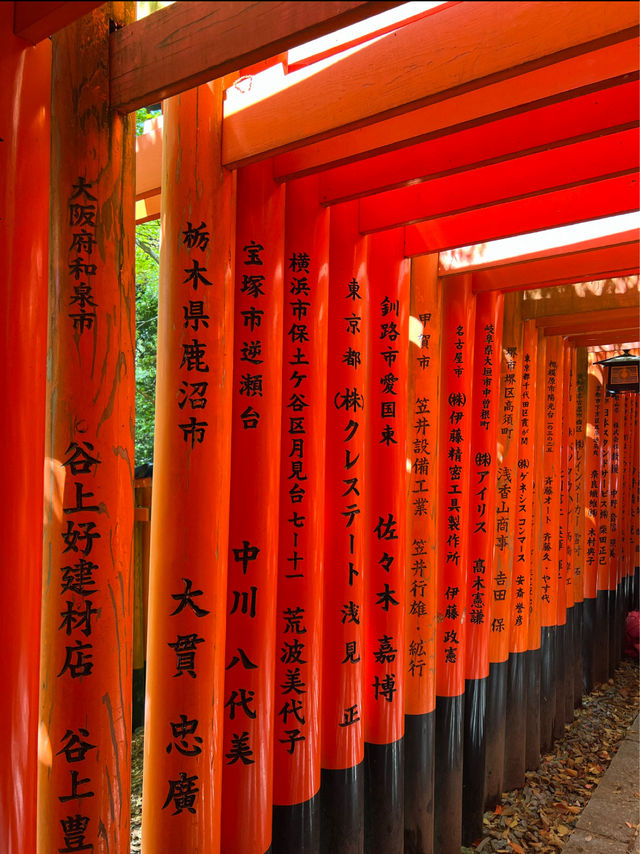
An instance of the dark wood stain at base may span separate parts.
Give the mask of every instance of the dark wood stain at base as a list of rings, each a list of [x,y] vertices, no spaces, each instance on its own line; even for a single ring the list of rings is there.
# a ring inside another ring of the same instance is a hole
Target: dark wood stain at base
[[[593,672],[594,662],[595,627],[596,615],[596,598],[584,598],[582,615],[583,623],[582,646],[582,690],[583,696],[591,693],[594,683]]]
[[[404,784],[405,798],[404,825],[404,854],[433,854],[434,794],[434,761],[435,711],[421,715],[405,715],[405,765]]]
[[[526,770],[533,770],[538,767],[540,760],[540,679],[541,656],[540,649],[525,652],[527,660],[526,672],[527,676],[526,701],[526,747],[525,758]]]
[[[345,769],[321,769],[320,806],[320,854],[336,854],[341,851],[347,854],[364,854],[364,763]]]
[[[487,704],[485,728],[486,734],[485,805],[485,809],[493,808],[499,801],[503,790],[503,781],[506,719],[506,698],[508,661],[491,663],[487,686]]]
[[[526,693],[528,677],[527,666],[529,662],[526,652],[510,654],[508,661],[506,704],[506,722],[503,789],[507,791],[523,786],[525,781],[527,716],[526,711]]]
[[[273,854],[317,854],[320,844],[320,793],[308,800],[294,805],[273,805],[273,815],[272,850]]]
[[[434,830],[434,854],[459,854],[461,845],[463,757],[464,694],[453,697],[436,697],[435,769],[435,807]]]
[[[608,619],[609,613],[608,608],[609,590],[598,590],[595,602],[594,641],[593,658],[593,669],[592,673],[594,685],[603,683],[608,680],[609,660],[609,634]]]
[[[464,740],[462,806],[462,845],[469,845],[482,837],[483,829],[485,763],[486,745],[485,722],[487,698],[487,678],[481,679],[466,680],[464,706]]]
[[[377,744],[365,743],[365,756],[364,760],[365,788],[365,854],[395,854],[402,851],[404,836],[404,738],[388,744]]]
[[[555,639],[556,627],[549,626],[541,628],[540,669],[540,750],[542,754],[549,752],[553,739],[553,725],[556,701],[555,692],[556,685],[555,676]]]

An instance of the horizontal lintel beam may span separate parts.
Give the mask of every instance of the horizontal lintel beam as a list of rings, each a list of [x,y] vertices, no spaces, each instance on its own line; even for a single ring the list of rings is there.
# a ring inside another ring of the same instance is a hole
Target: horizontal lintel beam
[[[638,10],[631,2],[553,2],[518,2],[460,3],[385,36],[307,77],[301,71],[287,76],[285,88],[267,98],[246,101],[246,106],[230,106],[225,112],[225,132],[223,140],[223,162],[228,165],[238,165],[350,130],[470,91],[585,52],[635,38],[639,21]],[[282,121],[283,115],[296,120]]]
[[[103,1],[93,2],[89,0],[76,0],[76,2],[52,2],[14,2],[14,34],[33,44],[51,36],[84,15],[102,5]]]
[[[558,190],[535,196],[415,224],[405,227],[405,256],[411,256],[436,252],[567,225],[637,211],[638,203],[638,173],[629,176],[610,178],[567,189]]]
[[[271,57],[305,42],[399,5],[395,2],[320,2],[303,3],[287,0],[283,2],[200,2],[177,2],[111,34],[111,107],[122,112],[129,112]]]

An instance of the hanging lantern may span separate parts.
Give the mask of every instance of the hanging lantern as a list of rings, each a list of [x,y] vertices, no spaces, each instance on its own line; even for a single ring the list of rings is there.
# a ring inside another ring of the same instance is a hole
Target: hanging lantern
[[[622,355],[615,356],[596,363],[607,367],[606,393],[612,396],[621,392],[640,392],[640,356],[634,356],[624,349]]]

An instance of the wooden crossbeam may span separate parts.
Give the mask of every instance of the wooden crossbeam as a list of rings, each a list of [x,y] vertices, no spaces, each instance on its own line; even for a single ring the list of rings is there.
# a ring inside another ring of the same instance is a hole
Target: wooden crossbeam
[[[410,256],[435,252],[566,225],[636,211],[638,206],[638,173],[627,176],[610,178],[572,188],[559,190],[449,216],[405,227],[405,255]]]
[[[273,56],[290,48],[398,5],[398,2],[244,2],[234,0],[230,2],[179,2],[111,34],[111,106],[122,112],[131,111]]]
[[[451,214],[464,212],[489,205],[527,197],[552,190],[577,186],[604,178],[635,173],[640,165],[640,132],[635,126],[622,131],[494,164],[483,166],[381,193],[361,199],[359,215],[361,233],[369,233]]]
[[[284,90],[233,112],[226,111],[222,158],[226,164],[236,164],[259,158],[354,128],[502,80],[582,53],[637,37],[638,9],[633,3],[606,2],[485,2],[459,4],[388,35],[293,85],[292,79]],[[282,121],[284,116],[296,119]]]
[[[508,78],[484,83],[481,88],[448,95],[446,100],[438,99],[430,104],[390,118],[382,119],[353,131],[337,133],[328,138],[291,149],[273,158],[274,177],[283,180],[332,168],[396,149],[492,122],[536,108],[565,101],[570,98],[596,93],[628,75],[637,75],[640,65],[638,42],[636,37],[621,42],[562,59],[543,67],[521,71],[516,78]]]
[[[473,279],[474,291],[479,292],[491,290],[511,291],[553,286],[640,274],[640,247],[638,231],[633,230],[610,238],[607,244],[605,237],[579,247],[568,247],[564,250],[548,252],[541,257],[516,258],[505,263],[489,265],[473,269]],[[444,276],[459,274],[460,270],[449,270]]]
[[[629,81],[626,75],[607,88],[549,104],[545,103],[507,116],[498,115],[491,121],[434,137],[423,142],[367,158],[322,172],[320,176],[320,201],[325,204],[340,202],[399,187],[410,182],[438,178],[478,166],[494,165],[499,162],[540,152],[563,145],[589,140],[601,135],[637,126],[640,115],[640,85],[637,78]],[[518,165],[526,170],[526,162]]]
[[[51,36],[84,15],[101,5],[103,0],[96,2],[81,0],[74,2],[14,2],[14,34],[33,44]]]
[[[594,347],[613,344],[629,348],[639,346],[640,338],[640,329],[637,324],[629,329],[623,329],[611,331],[595,331],[591,333],[566,336],[568,341],[578,347]]]
[[[636,328],[640,320],[639,305],[629,308],[601,310],[590,310],[578,315],[574,314],[566,315],[555,315],[537,318],[536,326],[544,329],[544,335],[551,335],[558,334],[563,335],[592,334],[596,331],[601,332],[625,330]]]

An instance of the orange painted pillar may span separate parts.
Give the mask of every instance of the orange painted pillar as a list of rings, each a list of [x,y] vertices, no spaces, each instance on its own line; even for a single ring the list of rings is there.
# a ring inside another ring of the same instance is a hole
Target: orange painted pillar
[[[225,854],[263,854],[271,847],[272,817],[276,592],[278,551],[283,321],[284,188],[273,181],[270,161],[240,169],[237,176],[237,229],[236,233],[231,483],[225,664],[221,851]],[[305,688],[295,667],[291,667],[289,696],[297,698]],[[300,416],[301,403],[291,407],[292,418]]]
[[[367,539],[365,526],[367,489],[365,463],[365,443],[368,409],[366,374],[369,300],[367,272],[367,238],[359,235],[357,202],[332,207],[330,217],[330,278],[328,320],[328,361],[326,439],[325,549],[321,725],[321,852],[364,853],[364,726],[363,722],[364,626],[364,581]]]
[[[322,639],[322,597],[324,558],[324,525],[327,357],[327,321],[329,237],[329,211],[318,203],[318,179],[314,177],[286,185],[283,376],[281,477],[280,482],[280,522],[276,632],[273,851],[317,852],[319,848],[320,728],[320,690]],[[298,684],[297,692],[290,688],[294,675]]]
[[[182,849],[217,853],[220,849],[220,822],[226,590],[229,508],[233,318],[233,265],[235,238],[235,177],[220,166],[222,82],[216,81],[167,100],[164,105],[163,153],[162,238],[160,262],[156,412],[151,530],[142,843],[148,853]]]
[[[609,562],[610,496],[610,488],[612,453],[612,435],[611,431],[612,413],[612,398],[605,394],[605,387],[603,382],[602,393],[600,443],[600,470],[601,480],[598,522],[597,549],[597,589],[593,678],[596,683],[603,683],[609,678]]]
[[[51,44],[48,39],[34,47],[13,35],[13,3],[0,4],[0,138],[0,197],[3,201],[0,222],[0,250],[4,277],[0,307],[3,322],[1,339],[0,392],[7,416],[0,425],[1,446],[8,450],[3,465],[3,488],[8,496],[20,496],[0,518],[0,542],[3,588],[13,591],[0,620],[2,647],[11,652],[3,657],[0,672],[3,690],[0,702],[0,724],[4,736],[0,756],[2,779],[0,786],[0,849],[7,854],[34,854],[36,843],[36,811],[38,700],[43,496],[42,479],[44,446],[48,252],[49,230],[49,169]]]
[[[585,529],[585,445],[587,374],[587,358],[585,348],[576,348],[574,360],[574,393],[575,397],[574,416],[573,510],[573,518],[571,522],[573,531],[572,567],[574,590],[574,703],[577,709],[581,704],[584,690],[583,682],[584,666],[583,655],[584,635]]]
[[[506,727],[507,695],[512,695],[512,705],[523,708],[524,671],[520,659],[509,665],[509,635],[512,599],[516,512],[516,489],[519,440],[519,425],[522,370],[522,324],[520,310],[521,294],[516,292],[505,295],[498,419],[497,478],[497,493],[495,519],[495,552],[490,591],[490,634],[489,649],[490,669],[487,690],[486,734],[487,746],[485,777],[485,801],[487,806],[493,806],[499,800],[503,789],[504,767],[507,734]],[[524,735],[524,716],[520,715],[518,720],[523,729],[519,732],[509,730],[509,738],[522,739]]]
[[[611,398],[611,430],[610,439],[611,445],[609,487],[609,521],[608,542],[609,606],[609,672],[612,676],[620,657],[620,637],[622,633],[620,606],[620,547],[621,481],[621,455],[623,442],[622,433],[624,428],[623,415],[624,397],[618,394]]]
[[[562,366],[563,347],[562,340],[557,336],[546,338],[546,349],[544,371],[544,414],[542,442],[542,481],[539,487],[542,495],[541,596],[541,726],[540,735],[542,752],[548,752],[553,738],[553,726],[556,710],[556,652],[558,597],[558,553],[560,470],[560,447],[563,375]]]
[[[599,519],[601,484],[601,438],[602,420],[603,374],[601,367],[595,364],[593,353],[587,353],[587,364],[585,447],[584,512],[585,519],[583,635],[583,689],[585,694],[590,693],[594,683],[595,634],[598,586],[599,534]]]
[[[441,362],[438,512],[438,572],[437,581],[438,599],[436,656],[435,853],[440,854],[458,853],[461,847],[465,662],[465,625],[463,618],[467,597],[468,524],[465,518],[469,500],[472,379],[473,375],[475,298],[471,289],[471,275],[449,277],[443,285],[443,309]]]
[[[558,572],[558,680],[564,704],[558,702],[555,724],[559,738],[564,730],[564,724],[572,722],[574,709],[573,694],[573,579],[570,563],[573,544],[573,527],[572,522],[573,510],[572,485],[573,481],[572,466],[573,453],[572,448],[574,429],[570,423],[575,419],[573,412],[573,389],[572,348],[565,342],[563,349],[563,390],[561,442],[561,472],[559,549]]]
[[[535,697],[535,666],[528,652],[528,637],[531,602],[531,582],[534,471],[536,363],[538,335],[534,320],[526,320],[523,325],[519,414],[518,453],[514,486],[516,501],[514,527],[514,541],[509,639],[509,670],[506,706],[506,731],[509,735],[505,742],[504,788],[509,790],[524,785],[526,766],[526,750],[529,720],[529,686]]]
[[[529,771],[538,767],[541,752],[541,683],[542,641],[542,553],[544,538],[543,523],[545,512],[544,474],[543,470],[544,454],[541,438],[544,434],[546,407],[546,338],[541,328],[537,333],[535,364],[531,374],[535,377],[535,397],[532,420],[534,441],[533,450],[532,525],[530,559],[531,563],[529,624],[527,638],[531,667],[527,687],[527,710],[526,767]]]
[[[437,487],[440,367],[440,344],[442,325],[442,284],[437,274],[438,255],[425,255],[412,259],[409,341],[408,459],[411,465],[408,496],[405,662],[405,846],[410,850],[432,852],[434,815],[434,778],[436,607],[437,538],[436,534],[438,499]]]
[[[630,570],[633,575],[632,610],[640,610],[640,518],[639,495],[640,472],[639,468],[640,442],[638,435],[638,430],[640,422],[640,401],[635,395],[632,420],[634,440],[632,462],[632,489],[631,508],[632,506],[630,533],[632,544],[630,552]]]
[[[489,599],[494,560],[494,526],[496,502],[498,414],[503,322],[503,296],[499,291],[480,293],[476,298],[472,405],[471,412],[470,492],[467,522],[469,533],[466,608],[464,754],[463,777],[463,844],[468,845],[481,837],[484,806],[484,790],[477,782],[484,779],[486,764],[486,737],[485,724],[489,667],[490,607]]]
[[[127,851],[130,832],[130,758],[132,681],[134,390],[134,120],[109,112],[108,39],[113,20],[131,21],[133,7],[107,4],[53,37],[52,99],[50,316],[45,491],[49,501],[45,525],[42,648],[38,850],[43,853],[85,848],[94,852]]]
[[[370,497],[368,522],[370,543],[369,569],[364,578],[365,656],[364,725],[365,747],[365,851],[374,849],[383,854],[394,854],[404,846],[404,666],[407,495],[407,406],[410,261],[404,258],[404,234],[401,228],[370,237],[367,258],[370,299],[369,383],[368,478]]]

